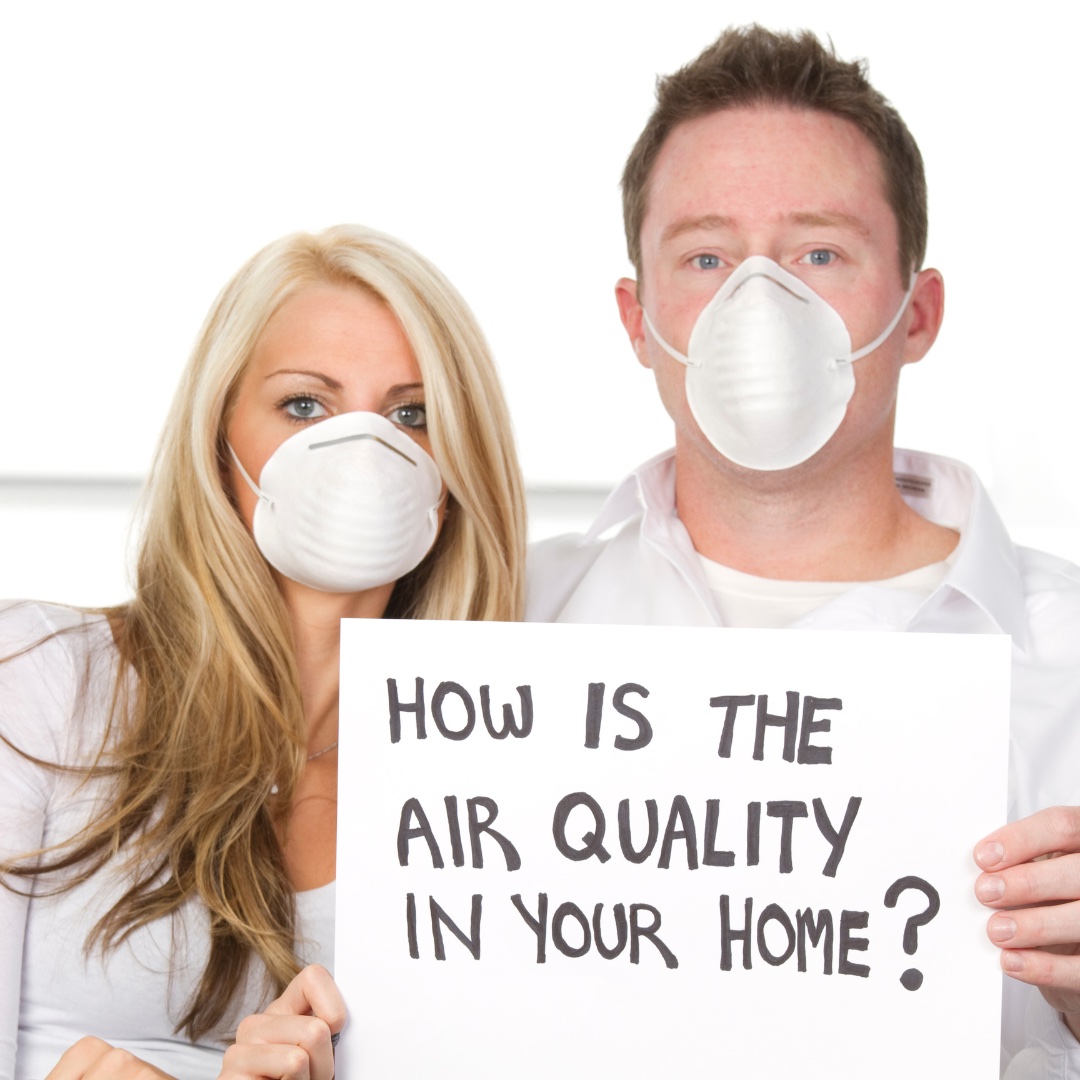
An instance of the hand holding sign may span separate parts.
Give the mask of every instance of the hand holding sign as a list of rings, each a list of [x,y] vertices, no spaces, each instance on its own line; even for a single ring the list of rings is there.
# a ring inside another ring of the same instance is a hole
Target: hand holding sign
[[[1001,968],[1013,978],[1038,986],[1051,1006],[1062,1012],[1073,1034],[1080,1039],[1080,807],[1054,807],[996,830],[977,845],[973,857],[983,871],[975,883],[976,896],[988,907],[1008,909],[992,916],[987,923],[988,938],[1002,949]]]
[[[345,1007],[340,993],[328,971],[319,965],[312,965],[303,969],[292,981],[280,997],[268,1006],[265,1013],[248,1016],[238,1026],[236,1041],[226,1052],[219,1080],[248,1080],[303,1077],[307,1080],[332,1080],[335,1074],[332,1038],[344,1026]]]

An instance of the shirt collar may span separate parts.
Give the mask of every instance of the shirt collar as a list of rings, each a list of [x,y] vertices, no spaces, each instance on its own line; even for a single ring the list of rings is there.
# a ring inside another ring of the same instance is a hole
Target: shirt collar
[[[613,489],[584,538],[584,543],[594,541],[610,529],[644,510],[648,514],[674,514],[675,450],[670,449],[655,456],[640,466]]]
[[[912,620],[912,629],[917,629],[918,618],[944,601],[947,589],[959,594],[983,611],[1000,631],[1010,634],[1018,648],[1026,645],[1026,604],[1023,584],[1012,541],[977,476],[968,466],[949,458],[897,448],[894,452],[894,469],[897,485],[908,505],[930,521],[959,531],[960,539],[949,574]],[[586,536],[586,542],[596,539],[615,526],[644,510],[646,518],[657,515],[666,518],[674,514],[675,450],[664,451],[644,463],[613,490]]]
[[[1020,649],[1026,647],[1026,607],[1024,586],[1014,546],[986,491],[972,469],[958,461],[935,455],[899,449],[894,452],[894,471],[899,489],[909,505],[928,520],[959,531],[960,537],[952,567],[939,589],[926,603],[925,608],[936,603],[942,590],[950,589],[964,596],[983,611],[1001,631],[1009,634]]]

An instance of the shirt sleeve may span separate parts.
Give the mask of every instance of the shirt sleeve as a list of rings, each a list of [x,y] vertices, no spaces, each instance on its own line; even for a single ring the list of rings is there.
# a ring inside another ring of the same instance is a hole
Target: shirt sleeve
[[[31,757],[56,763],[62,759],[65,735],[71,720],[77,683],[74,664],[64,640],[37,604],[18,604],[0,612],[0,741],[0,858],[9,859],[37,849],[41,844],[56,772],[33,762]],[[23,895],[33,884],[14,877],[0,884],[0,1080],[9,1080],[14,1074],[19,1027],[23,948],[29,898]]]
[[[1058,1012],[1050,1007],[1039,992],[1031,994],[1025,1018],[1025,1044],[1013,1057],[1002,1072],[1003,1080],[1080,1080],[1080,1046]]]

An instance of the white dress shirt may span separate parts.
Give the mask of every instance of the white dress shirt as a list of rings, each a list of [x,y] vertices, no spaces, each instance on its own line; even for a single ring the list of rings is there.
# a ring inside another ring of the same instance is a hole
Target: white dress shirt
[[[1008,819],[1014,820],[1051,805],[1080,805],[1080,568],[1053,556],[1014,546],[976,475],[960,462],[898,449],[893,463],[898,487],[907,503],[928,520],[960,532],[960,540],[941,583],[931,591],[858,583],[797,619],[790,628],[987,633],[1008,633],[1013,645]],[[701,561],[675,509],[675,453],[668,452],[647,462],[615,489],[587,534],[559,537],[534,545],[530,553],[527,618],[534,621],[670,625],[723,625]],[[1080,1080],[1080,1046],[1038,991],[1007,977],[1004,981],[1001,1070],[1008,1080]]]

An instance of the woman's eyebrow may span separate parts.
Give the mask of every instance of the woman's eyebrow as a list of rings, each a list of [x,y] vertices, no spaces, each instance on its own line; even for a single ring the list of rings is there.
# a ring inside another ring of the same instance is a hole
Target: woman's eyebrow
[[[339,390],[343,389],[343,385],[338,381],[323,373],[313,370],[291,369],[280,369],[265,376],[265,380],[280,376],[303,376],[313,378],[322,382],[329,388],[335,390]]]

